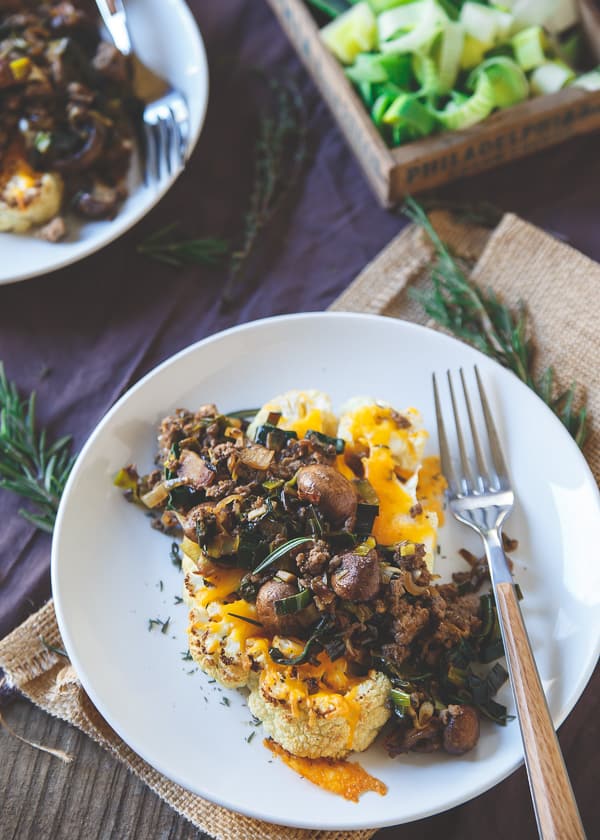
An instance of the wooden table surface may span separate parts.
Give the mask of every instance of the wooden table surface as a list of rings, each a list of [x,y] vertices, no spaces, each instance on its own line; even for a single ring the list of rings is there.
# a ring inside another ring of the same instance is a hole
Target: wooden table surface
[[[77,729],[44,713],[24,699],[19,699],[1,711],[5,720],[16,732],[44,745],[61,749],[74,756],[75,760],[68,765],[17,740],[5,730],[0,729],[0,840],[192,840],[208,840],[208,836],[180,816],[115,759]],[[502,783],[471,802],[445,813],[416,823],[385,829],[377,833],[376,840],[436,840],[450,836],[464,840],[506,840],[528,840],[537,836],[532,810],[528,805],[528,791],[525,771],[521,768]],[[600,824],[600,799],[592,782],[594,766],[598,767],[598,698],[600,694],[600,672],[598,668],[572,714],[560,729],[559,737],[588,836],[592,838]],[[498,807],[510,801],[514,807]]]

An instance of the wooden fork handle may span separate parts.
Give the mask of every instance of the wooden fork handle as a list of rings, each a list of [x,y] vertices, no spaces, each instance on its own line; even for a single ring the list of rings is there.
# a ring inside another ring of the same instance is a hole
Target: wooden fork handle
[[[513,583],[497,583],[495,589],[497,603],[512,687],[518,711],[524,747],[525,759],[540,836],[544,840],[585,840],[585,833],[545,698]]]

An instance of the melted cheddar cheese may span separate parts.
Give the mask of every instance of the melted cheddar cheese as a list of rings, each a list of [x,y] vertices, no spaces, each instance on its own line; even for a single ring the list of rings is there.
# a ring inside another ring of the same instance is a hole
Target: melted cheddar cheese
[[[366,479],[370,482],[379,500],[379,514],[374,523],[373,535],[379,544],[388,545],[404,541],[426,544],[428,562],[432,562],[436,539],[438,519],[437,514],[441,507],[435,493],[439,488],[432,479],[439,474],[439,464],[436,472],[433,463],[429,463],[421,480],[422,456],[427,433],[421,426],[420,415],[416,409],[410,408],[402,412],[403,421],[399,422],[397,413],[390,407],[372,401],[359,399],[351,402],[340,420],[338,433],[360,458]],[[341,456],[338,460],[338,468],[350,479],[353,475]],[[420,500],[422,509],[415,507]],[[421,482],[421,492],[417,489]]]
[[[315,759],[299,757],[291,754],[274,741],[269,739],[263,742],[265,747],[280,758],[290,767],[303,777],[322,788],[356,803],[364,792],[373,791],[385,796],[388,789],[384,783],[367,773],[361,765],[343,760],[335,760],[324,758]]]
[[[271,644],[267,639],[254,639],[247,648],[248,655],[261,666],[259,685],[264,693],[284,703],[294,717],[298,718],[302,712],[308,711],[309,717],[316,707],[323,708],[323,702],[330,707],[330,714],[341,714],[349,725],[348,748],[352,744],[357,723],[360,716],[361,708],[356,698],[356,690],[364,679],[348,675],[348,662],[344,657],[332,661],[323,650],[316,658],[317,664],[306,663],[295,667],[275,663],[269,655],[269,648],[274,645],[288,656],[297,655],[304,646],[294,640],[274,637]]]

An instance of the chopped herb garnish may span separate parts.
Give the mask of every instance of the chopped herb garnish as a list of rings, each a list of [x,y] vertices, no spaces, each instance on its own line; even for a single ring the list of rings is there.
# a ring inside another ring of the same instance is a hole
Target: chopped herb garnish
[[[151,631],[157,626],[161,626],[161,633],[166,634],[170,623],[170,617],[164,621],[158,618],[148,620],[148,630]]]
[[[163,581],[161,580],[159,580],[158,586],[160,591],[163,591],[164,587]]]
[[[174,599],[174,604],[177,605],[183,603],[183,598],[180,596],[175,596]]]
[[[252,731],[245,739],[247,743],[250,743],[252,741],[256,734],[256,731]]]
[[[228,697],[224,696],[221,699],[221,704],[228,707],[230,706],[230,701]]]
[[[189,650],[182,652],[181,656],[184,661],[189,661],[193,659],[193,658]]]
[[[170,558],[172,562],[177,568],[181,569],[182,565],[182,559],[178,542],[172,542],[170,550]]]

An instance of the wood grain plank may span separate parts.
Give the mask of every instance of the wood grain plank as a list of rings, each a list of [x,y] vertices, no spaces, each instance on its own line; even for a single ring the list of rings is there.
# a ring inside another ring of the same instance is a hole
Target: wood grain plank
[[[97,840],[142,838],[168,840],[209,840],[208,836],[174,811],[122,765],[82,733],[59,720],[52,718],[26,701],[18,700],[2,713],[15,731],[43,744],[61,749],[75,756],[73,763],[67,766],[54,757],[31,748],[9,735],[4,729],[0,729],[0,837],[4,840]]]
[[[73,727],[50,717],[26,701],[20,699],[2,712],[6,720],[19,733],[74,754],[77,759],[68,767],[49,755],[38,753],[0,729],[0,839],[5,840],[193,840],[209,840],[208,836],[178,815],[133,775],[97,745]],[[478,840],[483,836],[490,840],[534,840],[536,831],[525,772],[522,768],[502,783],[474,800],[450,811],[408,824],[378,831],[373,840]],[[600,693],[600,668],[589,684],[576,709],[561,728],[560,739],[584,821],[591,838],[600,823],[600,799],[597,795],[594,777],[589,771],[597,761],[597,747],[600,731],[597,710]],[[41,793],[44,778],[48,779],[43,799]]]

